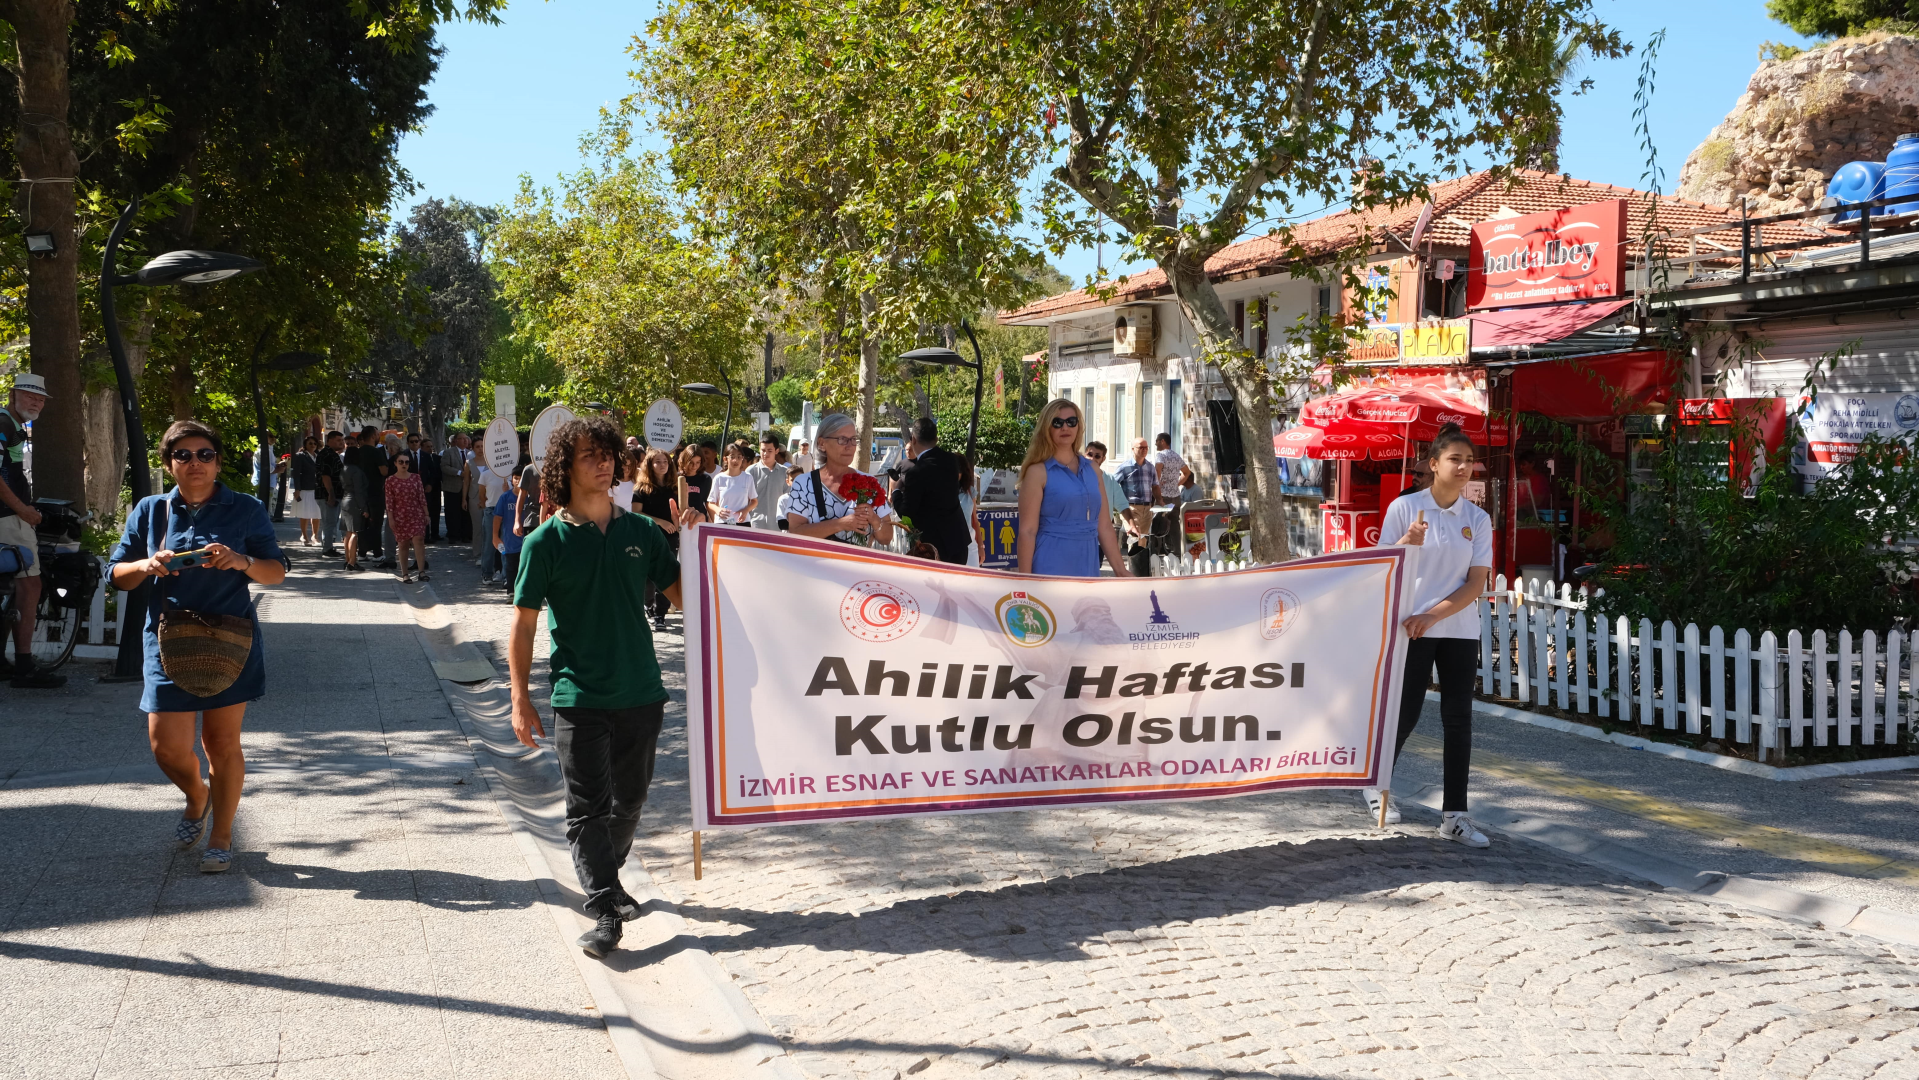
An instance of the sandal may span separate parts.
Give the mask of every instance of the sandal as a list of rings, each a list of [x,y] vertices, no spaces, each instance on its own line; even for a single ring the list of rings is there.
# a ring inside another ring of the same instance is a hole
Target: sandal
[[[199,865],[199,870],[203,873],[216,873],[223,872],[229,868],[232,858],[232,853],[230,849],[207,847],[203,853]]]
[[[210,821],[211,813],[210,792],[202,815],[197,819],[182,818],[176,825],[174,836],[177,850],[185,850],[192,847],[203,835]]]

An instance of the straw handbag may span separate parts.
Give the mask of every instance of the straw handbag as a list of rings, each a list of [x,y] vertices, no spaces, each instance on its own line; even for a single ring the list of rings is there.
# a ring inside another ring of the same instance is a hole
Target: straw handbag
[[[224,692],[235,683],[245,667],[252,648],[254,624],[249,618],[179,609],[163,609],[160,615],[157,636],[162,670],[175,685],[198,697],[212,697]],[[171,506],[169,499],[167,519],[170,534]]]

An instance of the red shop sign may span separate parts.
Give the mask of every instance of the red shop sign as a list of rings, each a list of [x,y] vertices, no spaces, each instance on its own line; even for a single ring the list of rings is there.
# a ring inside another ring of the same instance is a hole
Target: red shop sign
[[[1623,244],[1627,227],[1627,203],[1624,199],[1603,201],[1565,209],[1492,220],[1472,226],[1467,300],[1469,308],[1478,309],[1617,297],[1623,293]]]

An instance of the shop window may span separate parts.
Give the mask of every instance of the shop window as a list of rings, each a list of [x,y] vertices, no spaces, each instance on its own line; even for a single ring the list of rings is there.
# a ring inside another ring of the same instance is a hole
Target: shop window
[[[1167,382],[1166,399],[1165,426],[1162,430],[1170,435],[1171,447],[1175,452],[1183,454],[1183,388],[1181,380],[1172,379]]]
[[[1153,411],[1154,383],[1148,382],[1140,385],[1139,422],[1139,436],[1149,440],[1149,447],[1156,432],[1152,429],[1156,417]]]
[[[1422,317],[1453,319],[1464,317],[1466,310],[1466,281],[1462,269],[1456,271],[1450,280],[1443,280],[1430,275],[1424,279],[1422,298]]]
[[[1241,472],[1244,467],[1244,449],[1241,434],[1241,423],[1236,401],[1229,398],[1207,400],[1213,446],[1215,470],[1219,475],[1228,476]]]

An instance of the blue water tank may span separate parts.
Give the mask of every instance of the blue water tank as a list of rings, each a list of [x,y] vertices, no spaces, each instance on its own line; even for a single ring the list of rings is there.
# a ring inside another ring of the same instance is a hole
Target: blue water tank
[[[1886,198],[1913,196],[1916,200],[1888,205],[1886,212],[1890,214],[1901,214],[1919,212],[1919,132],[1899,136],[1892,151],[1888,156],[1884,176]]]
[[[1884,196],[1886,165],[1880,162],[1854,161],[1843,166],[1835,172],[1826,189],[1826,195],[1840,204],[1851,204],[1870,201]],[[1858,210],[1840,212],[1834,220],[1841,221],[1855,220],[1860,216]]]

